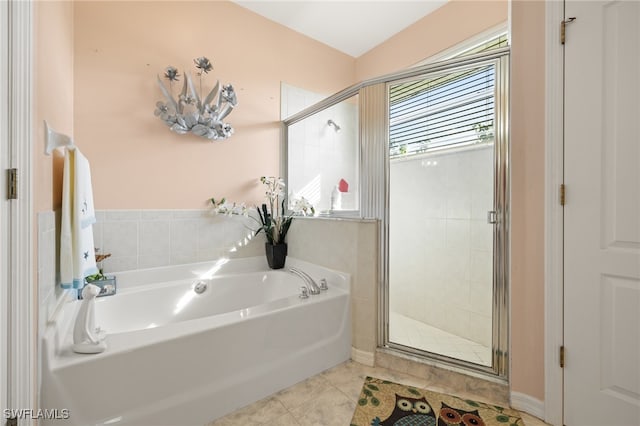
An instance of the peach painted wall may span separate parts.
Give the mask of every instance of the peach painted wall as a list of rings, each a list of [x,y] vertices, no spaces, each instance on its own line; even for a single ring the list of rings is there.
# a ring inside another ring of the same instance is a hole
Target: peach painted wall
[[[512,3],[512,62],[511,85],[511,163],[512,185],[511,195],[512,205],[511,251],[512,327],[511,331],[512,361],[512,373],[511,382],[513,390],[544,400],[544,198],[545,165],[544,160],[545,120],[545,6],[543,1],[517,1]]]
[[[356,80],[359,81],[407,68],[437,53],[453,46],[477,34],[507,21],[508,4],[506,0],[495,1],[465,0],[450,0],[449,2],[373,49],[359,57],[356,64]]]
[[[73,20],[73,1],[39,1],[34,3],[34,44],[33,67],[34,71],[33,90],[34,113],[33,126],[34,160],[33,176],[34,196],[34,212],[48,211],[60,206],[60,188],[62,169],[61,157],[44,156],[44,127],[43,120],[47,120],[50,126],[63,133],[72,134],[74,121],[73,99],[74,89],[73,46],[74,31]]]
[[[280,85],[281,81],[316,92],[330,94],[354,83],[354,59],[229,2],[75,2],[75,137],[77,145],[91,161],[95,204],[97,209],[177,209],[204,208],[209,197],[225,196],[232,200],[255,202],[262,200],[263,190],[258,182],[259,176],[279,174],[279,153]],[[208,56],[215,69],[205,78],[205,87],[210,89],[218,78],[223,84],[232,83],[238,94],[239,105],[227,119],[237,131],[229,140],[213,143],[192,135],[178,135],[172,132],[153,114],[156,102],[163,99],[155,78],[169,65],[193,71],[193,57]]]

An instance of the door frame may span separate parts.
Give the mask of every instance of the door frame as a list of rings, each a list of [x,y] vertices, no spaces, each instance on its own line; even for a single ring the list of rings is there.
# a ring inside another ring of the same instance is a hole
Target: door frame
[[[10,208],[9,202],[5,201],[7,194],[7,176],[5,170],[9,165],[9,137],[8,86],[8,78],[9,64],[7,43],[0,43],[0,83],[3,87],[0,91],[0,159],[0,200],[0,272],[0,321],[0,356],[0,409],[4,414],[4,409],[8,408],[9,404],[8,388],[9,356],[8,348],[9,336],[9,323],[8,304],[10,276],[9,269],[9,251],[10,243],[9,234],[11,227],[9,221]],[[8,34],[8,2],[0,2],[0,26],[3,30],[1,40]]]
[[[546,1],[545,6],[545,139],[545,252],[544,256],[545,270],[545,333],[544,346],[545,384],[544,417],[546,422],[556,425],[563,425],[563,371],[560,365],[560,349],[564,341],[563,304],[564,300],[563,263],[564,235],[564,210],[559,201],[560,186],[564,181],[564,47],[560,41],[560,26],[564,18],[564,1]]]
[[[3,254],[2,262],[7,264],[8,268],[0,298],[0,305],[7,318],[2,358],[7,370],[0,369],[1,378],[6,385],[5,391],[7,408],[18,409],[37,409],[37,370],[36,341],[37,331],[34,271],[33,231],[32,136],[32,55],[33,3],[29,1],[10,1],[3,4],[2,18],[7,24],[7,43],[2,45],[2,72],[7,74],[6,85],[1,102],[7,109],[2,118],[6,131],[1,142],[3,151],[7,153],[6,166],[18,169],[18,200],[3,200],[3,215],[7,215],[6,227],[9,232],[3,234],[9,250]],[[28,415],[19,419],[19,425],[32,425],[33,421]]]

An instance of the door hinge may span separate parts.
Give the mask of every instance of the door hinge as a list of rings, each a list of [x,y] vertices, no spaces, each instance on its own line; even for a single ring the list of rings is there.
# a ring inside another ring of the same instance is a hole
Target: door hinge
[[[560,187],[559,195],[560,199],[560,203],[563,207],[565,205],[566,201],[566,189],[565,184],[561,184]]]
[[[18,199],[18,176],[17,169],[13,168],[8,170],[8,192],[7,197],[9,200]]]
[[[564,368],[565,364],[565,348],[564,346],[560,346],[559,357],[560,367],[563,368]]]
[[[565,45],[566,37],[566,25],[576,20],[576,17],[571,17],[561,22],[560,37],[561,44]]]

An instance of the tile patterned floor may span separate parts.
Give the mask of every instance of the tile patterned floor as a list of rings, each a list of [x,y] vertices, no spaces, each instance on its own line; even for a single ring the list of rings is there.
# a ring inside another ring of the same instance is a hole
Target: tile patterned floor
[[[444,390],[430,387],[427,380],[379,367],[368,367],[351,360],[275,394],[210,423],[206,426],[227,426],[231,425],[242,426],[264,425],[277,426],[348,426],[356,406],[357,401],[364,379],[368,375],[417,387],[430,389],[440,392]],[[540,420],[523,413],[523,417],[526,426],[542,426],[547,425]],[[484,397],[477,400],[486,400]]]
[[[400,344],[451,357],[487,366],[491,366],[491,349],[478,343],[463,338],[395,312],[390,312],[389,331],[390,341]]]

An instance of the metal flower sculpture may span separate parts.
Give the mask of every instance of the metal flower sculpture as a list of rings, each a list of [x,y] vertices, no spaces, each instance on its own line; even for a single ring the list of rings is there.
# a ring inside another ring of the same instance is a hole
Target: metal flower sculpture
[[[180,75],[176,67],[170,66],[165,69],[164,78],[169,81],[169,88],[165,84],[158,75],[157,80],[166,102],[158,101],[154,113],[158,117],[173,131],[179,134],[191,133],[212,140],[224,140],[231,136],[235,130],[230,124],[223,121],[233,110],[237,105],[237,98],[232,85],[224,85],[221,90],[219,80],[205,98],[203,98],[202,84],[203,74],[207,74],[214,68],[207,57],[200,57],[193,60],[194,62],[199,80],[199,86],[197,91],[190,73],[185,72],[182,88],[176,100],[173,95],[173,84],[179,81]]]

